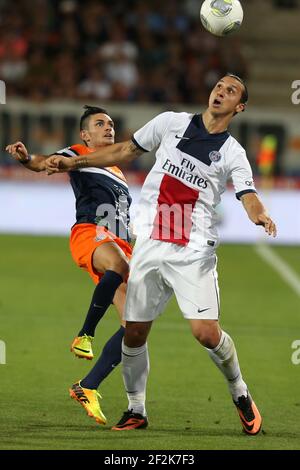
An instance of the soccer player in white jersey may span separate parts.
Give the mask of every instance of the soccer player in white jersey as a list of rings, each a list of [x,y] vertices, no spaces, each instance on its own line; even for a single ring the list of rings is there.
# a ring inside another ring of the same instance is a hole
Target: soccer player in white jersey
[[[207,350],[211,358],[225,378],[245,432],[254,435],[260,431],[262,419],[243,379],[234,343],[230,336],[221,329],[219,322],[219,293],[217,277],[215,251],[218,244],[215,209],[226,186],[227,180],[232,179],[237,198],[241,201],[250,219],[254,224],[263,226],[267,234],[276,236],[276,227],[256,193],[253,181],[251,168],[244,149],[227,131],[228,125],[235,115],[244,111],[248,100],[248,92],[245,84],[239,77],[229,74],[218,81],[211,93],[208,107],[202,115],[198,114],[167,112],[160,114],[135,133],[131,141],[120,143],[84,156],[68,159],[61,157],[51,157],[46,163],[49,174],[74,168],[117,165],[127,162],[158,146],[155,163],[148,175],[142,189],[140,205],[140,215],[136,224],[137,239],[131,264],[125,311],[126,329],[122,350],[123,376],[129,402],[128,409],[113,429],[118,431],[145,428],[148,422],[145,406],[145,395],[149,366],[149,360],[146,341],[153,321],[161,313],[170,297],[174,292],[184,317],[189,321],[193,335]]]

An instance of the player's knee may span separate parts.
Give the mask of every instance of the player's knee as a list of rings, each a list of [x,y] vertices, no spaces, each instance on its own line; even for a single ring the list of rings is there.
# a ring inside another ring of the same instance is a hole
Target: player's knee
[[[126,326],[124,341],[125,345],[129,347],[135,348],[140,347],[144,344],[146,343],[148,333],[149,329],[146,325],[135,323],[128,322],[127,321]]]
[[[133,348],[137,348],[143,346],[146,342],[146,335],[141,332],[134,331],[136,332],[131,332],[131,334],[126,336],[126,337],[124,340],[124,344],[129,347]]]
[[[207,348],[212,349],[216,347],[218,345],[219,341],[219,337],[218,333],[214,330],[210,329],[200,329],[192,332],[197,341],[199,341],[201,345],[202,345]]]
[[[119,274],[125,280],[127,277],[129,273],[129,263],[124,259],[120,257],[110,261],[107,265],[106,268],[106,270],[110,270],[115,272]]]

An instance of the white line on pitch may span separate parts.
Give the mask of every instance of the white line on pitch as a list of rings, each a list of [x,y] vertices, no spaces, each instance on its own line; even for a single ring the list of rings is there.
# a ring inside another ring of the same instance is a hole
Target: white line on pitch
[[[276,271],[287,284],[293,289],[296,294],[300,297],[300,278],[298,274],[291,268],[289,264],[284,261],[281,257],[270,248],[270,246],[264,244],[260,244],[254,247],[257,254]]]

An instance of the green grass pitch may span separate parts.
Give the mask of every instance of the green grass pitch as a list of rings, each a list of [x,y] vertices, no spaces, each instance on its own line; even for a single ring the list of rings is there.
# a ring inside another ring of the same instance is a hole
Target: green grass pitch
[[[300,299],[275,272],[259,258],[252,246],[223,246],[218,250],[222,313],[222,326],[235,340],[244,376],[264,418],[263,432],[254,438],[241,433],[240,423],[223,378],[208,357],[206,352],[191,336],[187,322],[182,318],[175,301],[171,301],[166,311],[154,325],[149,340],[151,367],[147,393],[147,405],[150,423],[149,429],[124,433],[111,432],[110,427],[118,421],[127,404],[119,367],[102,385],[102,408],[108,419],[108,426],[102,427],[87,417],[83,409],[68,397],[68,387],[75,381],[83,377],[91,366],[89,362],[76,360],[69,351],[69,345],[82,323],[93,289],[89,276],[74,265],[68,252],[68,240],[64,238],[13,236],[0,236],[0,339],[6,343],[7,364],[0,366],[1,397],[0,404],[0,449],[86,449],[125,450],[254,449],[300,449],[300,367],[292,364],[292,342],[300,337]],[[98,353],[106,340],[118,327],[117,313],[111,308],[98,327],[94,349]],[[300,275],[300,248],[274,248]]]

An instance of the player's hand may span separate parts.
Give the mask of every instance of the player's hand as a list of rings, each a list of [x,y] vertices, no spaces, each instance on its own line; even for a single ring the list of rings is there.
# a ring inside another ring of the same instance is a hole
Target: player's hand
[[[256,225],[260,225],[264,227],[266,233],[271,236],[276,237],[277,233],[277,229],[275,224],[271,218],[265,214],[261,214],[257,216],[258,222],[257,220]]]
[[[61,156],[51,156],[45,161],[46,172],[49,176],[55,173],[59,173],[66,172],[71,170],[73,166],[72,163],[71,158],[69,158]]]
[[[28,151],[27,150],[25,146],[22,142],[18,142],[9,145],[6,147],[6,151],[10,154],[11,154],[14,159],[20,162],[27,162],[29,157]]]

